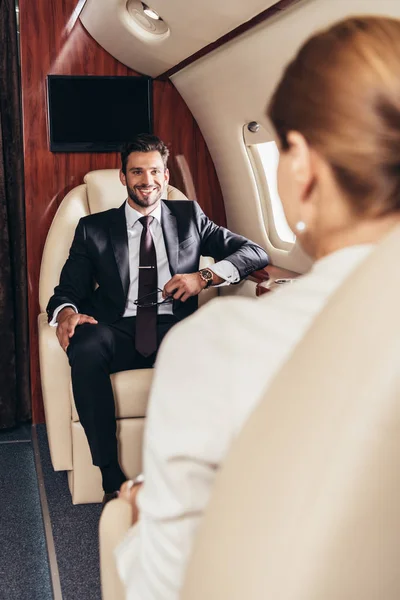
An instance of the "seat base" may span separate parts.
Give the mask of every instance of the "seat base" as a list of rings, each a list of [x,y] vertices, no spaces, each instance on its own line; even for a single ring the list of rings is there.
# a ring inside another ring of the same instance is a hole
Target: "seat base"
[[[103,493],[100,469],[92,464],[91,454],[85,433],[80,422],[72,422],[71,427],[74,470],[68,471],[68,482],[73,504],[98,503],[102,501]],[[133,479],[141,472],[142,464],[142,443],[145,418],[117,419],[117,434],[119,445],[119,458],[121,467],[128,478]]]
[[[99,531],[100,566],[102,595],[103,600],[125,600],[125,594],[124,586],[119,577],[114,556],[114,550],[123,539],[131,525],[132,521],[132,506],[120,497],[108,503],[105,507],[100,518]]]

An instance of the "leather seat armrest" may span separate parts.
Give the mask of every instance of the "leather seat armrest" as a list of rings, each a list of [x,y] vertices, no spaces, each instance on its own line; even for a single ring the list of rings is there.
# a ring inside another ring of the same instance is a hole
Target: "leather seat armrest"
[[[38,318],[39,350],[39,356],[43,398],[46,420],[47,432],[52,463],[55,470],[72,470],[71,412],[71,401],[69,393],[70,385],[70,369],[67,357],[59,345],[56,335],[56,328],[48,326],[46,313],[41,313]]]

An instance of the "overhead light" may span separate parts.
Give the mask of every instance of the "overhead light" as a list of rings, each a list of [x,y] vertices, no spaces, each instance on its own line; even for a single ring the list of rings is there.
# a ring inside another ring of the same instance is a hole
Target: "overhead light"
[[[150,18],[156,20],[160,20],[161,18],[156,11],[149,7],[149,6],[142,2],[143,10],[144,13]]]
[[[161,42],[169,37],[170,33],[169,27],[162,17],[160,17],[156,11],[152,9],[146,4],[140,0],[126,0],[126,10],[129,16],[127,24],[132,34],[136,36],[146,43]]]

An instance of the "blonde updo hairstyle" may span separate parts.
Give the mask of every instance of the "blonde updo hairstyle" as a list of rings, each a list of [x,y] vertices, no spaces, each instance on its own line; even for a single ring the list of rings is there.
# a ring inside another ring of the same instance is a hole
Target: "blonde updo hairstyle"
[[[288,65],[268,107],[268,114],[275,128],[283,151],[288,149],[287,135],[289,131],[299,131],[310,145],[329,163],[337,183],[357,215],[379,216],[400,210],[400,20],[373,16],[348,18],[313,36],[304,44],[292,62]]]

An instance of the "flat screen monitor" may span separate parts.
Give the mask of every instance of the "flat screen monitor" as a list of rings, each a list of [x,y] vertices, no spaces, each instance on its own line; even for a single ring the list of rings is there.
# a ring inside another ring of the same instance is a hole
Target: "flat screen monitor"
[[[136,133],[152,133],[152,78],[141,76],[75,76],[49,75],[47,79],[48,89],[48,113],[50,150],[54,152],[110,152],[119,150],[123,144],[130,141]]]

